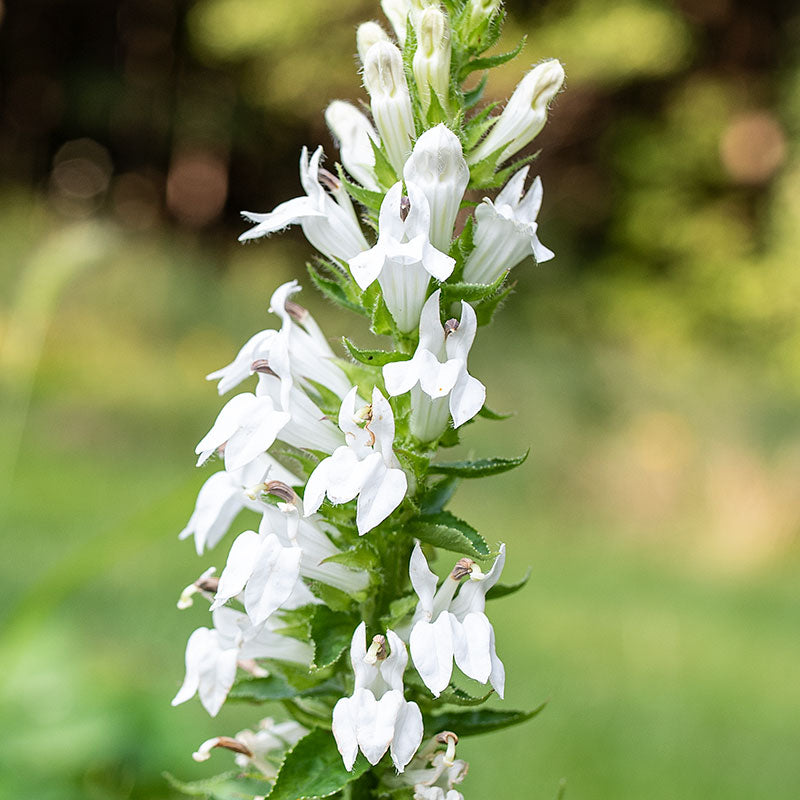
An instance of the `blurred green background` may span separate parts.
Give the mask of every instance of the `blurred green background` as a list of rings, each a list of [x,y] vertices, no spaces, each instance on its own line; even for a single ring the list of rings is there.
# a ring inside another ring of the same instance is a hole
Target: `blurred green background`
[[[566,777],[568,798],[794,799],[800,796],[800,546],[800,149],[800,15],[790,0],[550,0],[537,3],[508,2],[507,44],[530,34],[522,57],[493,76],[489,93],[502,98],[529,64],[553,56],[565,62],[569,81],[536,145],[545,188],[540,234],[558,258],[540,268],[520,265],[516,296],[476,344],[471,370],[487,384],[492,408],[519,412],[510,421],[476,423],[464,435],[466,452],[512,455],[531,444],[532,456],[521,470],[462,489],[455,507],[490,539],[509,543],[509,581],[534,568],[529,588],[491,609],[509,676],[507,707],[531,707],[549,697],[547,710],[527,726],[461,744],[472,770],[463,787],[466,798],[552,798]],[[240,208],[263,211],[298,192],[298,148],[321,143],[335,157],[321,114],[330,98],[362,98],[354,55],[354,26],[380,11],[363,0],[284,2],[276,0],[29,0],[0,7],[0,388],[0,574],[5,600],[0,611],[0,796],[43,800],[172,798],[163,770],[187,779],[228,768],[225,753],[197,766],[189,755],[203,739],[254,725],[259,711],[230,703],[214,721],[194,702],[173,710],[168,703],[182,679],[184,641],[206,614],[174,609],[181,588],[225,556],[225,544],[201,559],[177,538],[207,472],[193,469],[193,448],[221,404],[203,375],[224,363],[250,334],[274,323],[265,312],[273,287],[302,273],[310,249],[295,232],[247,247],[236,245]],[[307,291],[302,297],[333,340],[346,331],[367,346],[366,332]]]

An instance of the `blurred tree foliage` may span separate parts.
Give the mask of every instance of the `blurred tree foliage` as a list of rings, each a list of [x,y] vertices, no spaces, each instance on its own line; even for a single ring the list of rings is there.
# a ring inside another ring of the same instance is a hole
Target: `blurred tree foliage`
[[[704,342],[770,361],[774,374],[800,381],[799,274],[797,268],[800,168],[796,146],[800,115],[800,65],[795,45],[800,25],[797,8],[790,0],[544,0],[535,4],[509,0],[508,45],[529,34],[522,59],[509,65],[488,89],[493,98],[508,95],[523,65],[554,55],[567,65],[568,89],[558,100],[546,133],[537,140],[546,195],[542,222],[543,238],[558,252],[558,263],[539,274],[537,287],[544,309],[580,335],[603,335],[672,356],[687,342]],[[322,108],[332,97],[360,97],[353,33],[359,20],[380,16],[377,0],[304,0],[300,3],[271,0],[31,0],[7,6],[0,31],[2,96],[0,164],[6,182],[44,192],[59,213],[71,217],[106,212],[132,229],[188,229],[208,242],[233,242],[239,208],[263,210],[296,192],[296,157],[301,143],[332,145],[322,119]]]

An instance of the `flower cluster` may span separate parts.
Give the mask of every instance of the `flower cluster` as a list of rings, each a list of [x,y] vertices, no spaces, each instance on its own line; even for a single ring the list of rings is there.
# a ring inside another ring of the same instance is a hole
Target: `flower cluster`
[[[186,676],[173,705],[195,696],[214,717],[233,690],[240,699],[280,702],[292,719],[206,740],[193,756],[206,761],[215,747],[232,750],[243,773],[284,797],[329,796],[356,780],[364,797],[386,793],[429,800],[458,800],[467,765],[454,757],[457,738],[526,719],[521,712],[446,711],[446,706],[477,706],[491,695],[504,696],[505,673],[486,608],[487,600],[520,588],[497,585],[506,560],[505,544],[492,547],[481,534],[444,508],[460,481],[519,466],[525,457],[448,462],[439,457],[477,416],[499,417],[486,408],[486,387],[468,371],[469,354],[476,337],[509,293],[508,272],[529,256],[541,264],[554,256],[537,238],[543,185],[537,176],[526,190],[530,156],[507,164],[537,136],[565,76],[559,61],[543,61],[526,74],[502,112],[474,111],[485,81],[466,89],[471,73],[502,63],[516,54],[482,56],[498,40],[503,12],[494,0],[383,0],[394,37],[373,21],[360,26],[356,39],[371,116],[350,103],[334,100],[324,114],[339,149],[339,163],[327,170],[322,147],[300,154],[301,195],[266,213],[243,212],[253,226],[239,237],[248,242],[298,224],[318,254],[309,267],[310,280],[334,304],[369,318],[373,333],[392,337],[392,349],[364,351],[347,339],[339,357],[308,310],[297,303],[298,283],[292,280],[276,289],[268,307],[279,323],[252,336],[229,364],[208,375],[222,395],[251,382],[227,401],[197,446],[198,464],[221,465],[205,482],[181,538],[192,537],[202,557],[236,528],[224,563],[208,569],[181,593],[179,607],[188,608],[198,596],[209,602],[212,624],[193,631],[186,646]],[[450,554],[443,580],[428,566],[439,550]],[[466,678],[492,688],[476,698],[462,687]],[[326,763],[325,781],[307,776]],[[480,193],[500,189],[493,200]]]

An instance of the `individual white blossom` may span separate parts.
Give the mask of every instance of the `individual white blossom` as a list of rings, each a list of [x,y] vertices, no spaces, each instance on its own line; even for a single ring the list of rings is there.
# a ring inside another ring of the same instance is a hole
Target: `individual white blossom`
[[[222,748],[235,752],[235,764],[243,770],[254,767],[270,780],[277,777],[279,760],[282,755],[308,733],[307,729],[293,720],[289,720],[276,723],[272,718],[262,719],[256,731],[246,729],[239,732],[233,737],[219,736],[204,741],[192,755],[193,759],[200,763],[208,760],[213,749]]]
[[[407,198],[403,194],[402,182],[397,182],[387,193],[380,208],[378,240],[374,247],[354,257],[348,262],[352,275],[363,291],[377,279],[381,287],[387,308],[401,331],[409,332],[417,326],[421,309],[425,301],[431,276],[442,282],[451,275],[456,261],[432,246],[429,236],[431,221],[430,206],[423,190],[412,182],[406,182]]]
[[[447,253],[450,248],[455,223],[469,179],[469,171],[458,137],[443,123],[423,133],[417,140],[411,155],[405,165],[403,175],[405,182],[417,186],[427,198],[430,212],[430,227],[429,234],[431,243],[437,250]]]
[[[463,800],[463,795],[452,787],[463,781],[468,771],[468,763],[455,757],[455,751],[458,738],[452,731],[443,731],[427,741],[417,752],[403,774],[389,777],[386,781],[391,788],[410,786],[414,788],[414,800]],[[445,751],[440,750],[442,743],[446,746]]]
[[[326,494],[333,504],[345,503],[357,497],[356,520],[359,535],[363,535],[386,519],[402,501],[407,489],[407,479],[393,452],[394,430],[394,418],[390,405],[377,388],[373,389],[371,405],[357,409],[357,391],[355,386],[341,404],[339,416],[339,427],[345,436],[346,444],[336,449],[331,456],[321,461],[309,477],[303,500],[305,515],[317,512]]]
[[[341,162],[345,170],[364,187],[372,191],[381,191],[375,175],[375,157],[372,144],[381,144],[378,135],[369,119],[355,106],[345,101],[335,100],[329,104],[325,112],[325,120],[339,148]]]
[[[423,111],[426,113],[431,104],[431,92],[435,93],[443,109],[448,110],[449,103],[451,50],[450,28],[447,16],[440,8],[433,6],[424,9],[417,17],[415,23],[417,46],[412,62],[412,68]]]
[[[445,326],[441,325],[439,313],[440,290],[436,290],[424,304],[419,325],[419,344],[411,359],[389,363],[382,368],[387,391],[390,396],[397,396],[412,390],[412,433],[426,442],[441,434],[446,426],[448,408],[455,427],[459,427],[478,413],[485,402],[486,390],[482,383],[467,373],[468,355],[477,330],[477,318],[471,306],[462,300],[461,321],[452,320]],[[415,422],[414,409],[418,409],[424,418]],[[418,384],[421,391],[413,391]]]
[[[468,160],[472,165],[501,150],[498,163],[505,161],[532,141],[543,128],[546,122],[549,104],[560,90],[565,79],[564,69],[558,60],[553,59],[542,62],[532,69],[518,85],[501,114],[487,135],[469,156]]]
[[[376,635],[368,651],[366,645],[366,626],[363,621],[355,630],[351,643],[350,658],[355,677],[354,695],[339,700],[333,710],[332,731],[347,771],[352,771],[359,748],[371,764],[376,765],[388,749],[397,771],[402,772],[418,748],[423,737],[423,724],[421,712],[417,704],[404,699],[403,675],[408,659],[405,643],[391,630],[387,630],[386,637]],[[389,651],[387,656],[386,650],[387,639]]]
[[[357,51],[362,65],[364,64],[367,53],[372,45],[380,41],[390,41],[388,36],[379,23],[372,21],[368,21],[359,25],[356,34]]]
[[[524,184],[529,169],[526,165],[512,177],[493,202],[486,197],[475,211],[474,249],[466,260],[464,267],[464,280],[469,283],[491,284],[504,273],[532,254],[538,264],[553,259],[554,253],[540,242],[537,235],[538,226],[537,217],[541,206],[543,193],[541,180],[537,175],[528,191],[524,194]]]
[[[381,6],[385,15],[391,24],[399,43],[401,47],[405,46],[408,16],[411,6],[411,0],[381,0]]]
[[[282,203],[269,213],[242,212],[244,219],[257,224],[238,238],[241,242],[275,233],[293,224],[300,224],[307,239],[313,246],[327,257],[345,261],[368,247],[351,202],[345,192],[336,192],[336,200],[329,194],[320,179],[320,161],[324,152],[320,146],[309,159],[308,150],[304,146],[300,161],[300,176],[305,195]]]
[[[181,540],[193,536],[198,556],[202,555],[206,548],[213,548],[224,537],[236,516],[245,508],[259,510],[260,506],[253,495],[253,489],[268,478],[294,486],[300,486],[303,482],[267,454],[261,454],[244,467],[232,471],[222,470],[211,475],[200,489],[192,515],[179,536]]]
[[[470,559],[462,559],[437,590],[437,577],[430,569],[418,543],[412,553],[409,570],[412,584],[419,598],[412,625],[409,641],[412,659],[419,676],[437,698],[449,683],[454,661],[466,675],[481,683],[489,682],[502,699],[504,691],[505,673],[503,665],[496,653],[494,631],[485,613],[485,595],[500,577],[505,559],[505,546],[501,545],[499,554],[491,570],[484,575]],[[455,598],[461,579],[470,576]]]
[[[312,656],[312,650],[310,645],[274,632],[267,624],[256,629],[244,614],[228,608],[220,608],[212,613],[214,628],[203,627],[196,629],[189,638],[186,649],[186,675],[182,686],[172,701],[174,707],[198,694],[202,704],[211,716],[216,716],[225,700],[234,682],[238,663],[249,659],[266,658],[308,665]]]
[[[220,411],[212,427],[196,446],[195,451],[198,455],[197,466],[203,465],[216,451],[224,447],[223,454],[226,470],[233,471],[243,468],[266,451],[275,441],[281,431],[291,420],[291,414],[280,410],[269,396],[258,396],[252,393],[242,393],[232,397]]]
[[[403,65],[402,55],[396,46],[387,41],[377,41],[365,55],[363,77],[365,86],[369,94],[372,113],[376,126],[386,150],[387,158],[398,176],[402,174],[403,165],[411,150],[411,144],[415,134],[415,130],[410,96]]]
[[[281,319],[281,327],[278,331],[267,329],[256,334],[248,340],[231,363],[207,375],[207,380],[219,380],[218,391],[222,395],[253,374],[253,362],[266,361],[270,369],[282,380],[282,410],[289,410],[289,392],[296,378],[305,389],[311,386],[310,381],[320,384],[342,397],[350,387],[344,372],[334,363],[335,356],[316,322],[308,311],[294,302],[291,297],[301,290],[299,283],[294,280],[281,285],[272,295],[269,310]]]
[[[240,596],[252,624],[260,625],[279,609],[295,608],[317,601],[302,581],[302,577],[311,578],[349,593],[360,591],[368,585],[369,577],[362,571],[355,571],[335,563],[324,563],[325,559],[340,552],[311,520],[300,520],[297,508],[287,508],[285,503],[283,508],[265,504],[259,532],[245,531],[236,538],[230,550],[225,568],[221,574],[212,610],[220,607],[234,597]]]

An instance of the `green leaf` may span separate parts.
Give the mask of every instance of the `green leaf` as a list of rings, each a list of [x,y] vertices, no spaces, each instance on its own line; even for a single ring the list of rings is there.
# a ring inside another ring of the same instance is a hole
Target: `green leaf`
[[[462,706],[476,706],[482,704],[495,694],[493,689],[491,689],[483,695],[477,697],[473,696],[461,689],[451,684],[440,694],[439,702]]]
[[[323,559],[322,563],[337,563],[352,569],[369,571],[376,568],[379,560],[379,556],[373,545],[366,539],[362,538],[348,549]]]
[[[425,722],[425,730],[432,734],[446,730],[454,731],[459,737],[487,733],[520,724],[538,715],[548,705],[546,701],[532,711],[528,712],[492,709],[483,709],[459,712],[460,711],[446,712],[429,716]]]
[[[418,517],[407,524],[405,529],[408,534],[417,538],[426,543],[460,554],[464,554],[477,559],[485,559],[491,555],[490,548],[481,535],[467,523],[448,512],[441,511],[437,514]]]
[[[252,800],[253,796],[269,794],[270,790],[270,783],[262,776],[243,775],[236,772],[228,772],[206,779],[190,782],[181,782],[169,773],[165,772],[164,777],[173,788],[187,795],[208,798],[215,800]]]
[[[371,322],[371,331],[376,335],[382,335],[393,336],[396,329],[394,321],[389,311],[381,294],[376,290],[369,305]],[[365,293],[365,300],[370,297],[372,286]]]
[[[389,613],[381,618],[382,628],[393,628],[413,611],[416,607],[419,598],[414,591],[402,597],[397,598],[390,603]]]
[[[357,361],[363,364],[371,366],[380,367],[388,363],[408,359],[408,355],[397,352],[389,352],[381,350],[362,350],[357,347],[346,337],[342,337],[343,344],[351,356]]]
[[[309,580],[308,585],[314,595],[323,601],[324,604],[334,611],[345,612],[351,610],[354,604],[354,600],[348,594],[341,590],[319,581]]]
[[[513,469],[524,463],[530,453],[530,449],[522,455],[514,458],[506,458],[494,457],[469,461],[434,463],[429,466],[429,473],[468,478],[479,478],[499,474]]]
[[[483,74],[478,84],[474,88],[464,91],[463,97],[464,101],[464,107],[468,109],[471,108],[478,103],[483,95],[488,79],[488,72]]]
[[[383,193],[370,190],[352,182],[348,179],[341,164],[337,163],[336,166],[340,180],[351,197],[368,209],[378,212],[384,197]]]
[[[324,606],[318,606],[311,624],[311,636],[314,646],[313,669],[321,669],[334,663],[349,645],[359,620],[348,614],[338,613]]]
[[[500,421],[507,419],[515,415],[515,412],[502,413],[491,410],[488,406],[484,405],[478,413],[478,416],[489,420]]]
[[[528,582],[533,570],[529,567],[524,577],[519,581],[513,584],[496,584],[486,593],[486,600],[497,599],[510,595],[522,589]]]
[[[500,288],[505,280],[508,273],[504,272],[492,284],[473,284],[461,282],[457,283],[447,283],[442,285],[442,299],[445,309],[449,303],[459,302],[463,300],[470,303],[479,303],[486,300],[494,295]]]
[[[374,140],[370,139],[371,144],[375,160],[375,174],[377,179],[380,184],[388,189],[396,183],[398,178],[382,147],[376,144]]]
[[[337,696],[341,694],[341,685],[328,681],[302,689],[292,686],[289,682],[279,675],[273,673],[263,678],[242,678],[236,681],[229,694],[229,699],[253,702],[262,702],[319,696]]]
[[[463,81],[470,74],[475,71],[484,70],[488,70],[501,65],[515,58],[520,53],[526,42],[528,36],[523,36],[523,38],[514,50],[493,56],[475,59],[469,62],[462,67],[459,75],[459,82]]]
[[[403,466],[411,470],[419,481],[427,474],[429,463],[429,459],[411,450],[403,448],[395,447],[394,451]]]
[[[309,261],[306,266],[310,278],[315,287],[328,299],[335,304],[343,308],[369,317],[369,313],[360,305],[351,300],[339,283],[335,280],[326,276],[322,270],[316,265]]]
[[[426,127],[433,127],[439,124],[448,122],[449,116],[442,103],[438,95],[430,85],[429,87],[430,99],[430,103],[426,113]]]
[[[309,800],[328,797],[338,792],[349,783],[357,779],[369,768],[369,764],[362,754],[359,754],[351,773],[345,769],[333,736],[329,731],[314,729],[298,742],[287,754],[281,766],[272,791],[268,793],[269,800]]]
[[[466,122],[462,135],[462,144],[465,153],[469,152],[477,145],[479,141],[497,121],[498,116],[491,116],[491,112],[497,107],[498,102],[488,104]]]
[[[438,481],[431,486],[421,499],[421,510],[424,515],[431,515],[441,512],[446,504],[451,498],[460,483],[460,479],[456,476],[451,476]]]
[[[490,324],[496,311],[508,296],[512,293],[517,283],[515,282],[508,285],[492,297],[475,305],[477,320],[479,326]]]

